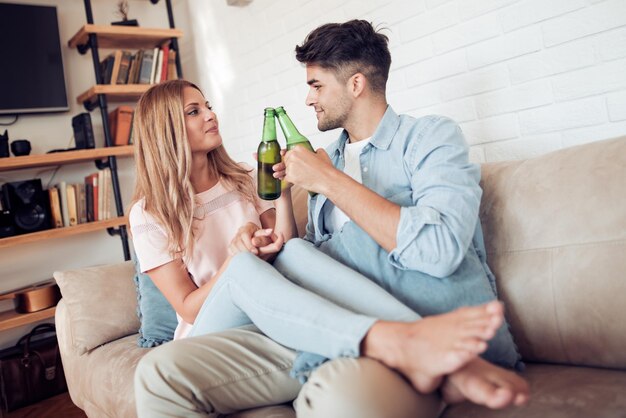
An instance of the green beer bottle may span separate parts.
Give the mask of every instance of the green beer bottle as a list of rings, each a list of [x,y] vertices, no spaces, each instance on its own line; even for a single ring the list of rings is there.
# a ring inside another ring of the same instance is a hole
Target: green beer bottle
[[[307,138],[299,132],[282,106],[279,106],[275,111],[282,131],[286,139],[287,145],[287,152],[297,146],[303,146],[311,152],[315,152],[311,144]],[[309,191],[309,195],[313,197],[318,194]]]
[[[261,199],[268,200],[274,200],[281,196],[281,181],[273,177],[273,165],[281,162],[280,146],[277,140],[275,120],[275,110],[272,108],[265,108],[264,113],[265,116],[263,129],[262,142],[259,144],[257,152],[258,168],[257,178],[258,182],[258,194]]]
[[[310,151],[314,152],[313,148],[311,144],[306,137],[301,134],[295,126],[291,120],[282,106],[275,109],[276,114],[281,128],[287,142],[287,151],[297,146],[304,146]]]

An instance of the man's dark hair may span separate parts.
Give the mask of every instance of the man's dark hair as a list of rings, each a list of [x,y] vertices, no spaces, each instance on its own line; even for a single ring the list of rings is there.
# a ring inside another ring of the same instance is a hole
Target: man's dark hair
[[[376,31],[370,22],[363,20],[352,20],[344,23],[334,23],[322,25],[311,32],[306,38],[303,44],[295,48],[297,60],[302,63],[315,64],[327,69],[332,69],[340,80],[344,81],[357,72],[364,74],[368,80],[372,90],[377,93],[384,93],[391,63],[391,57],[388,47],[388,37]]]

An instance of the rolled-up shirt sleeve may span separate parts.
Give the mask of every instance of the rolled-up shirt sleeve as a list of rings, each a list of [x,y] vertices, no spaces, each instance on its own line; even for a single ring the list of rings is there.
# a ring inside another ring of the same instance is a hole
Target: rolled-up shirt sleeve
[[[482,192],[479,185],[480,170],[477,165],[469,163],[467,145],[460,129],[454,121],[439,116],[431,125],[413,139],[407,148],[404,159],[405,169],[411,173],[412,206],[402,207],[396,237],[397,246],[389,254],[389,262],[398,268],[416,270],[441,278],[451,275],[459,266],[464,258],[477,226],[480,201]]]

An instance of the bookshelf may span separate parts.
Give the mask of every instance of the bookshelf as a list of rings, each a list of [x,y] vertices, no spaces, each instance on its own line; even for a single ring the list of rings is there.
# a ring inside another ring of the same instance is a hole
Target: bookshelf
[[[42,320],[51,318],[55,316],[56,306],[39,311],[30,313],[18,313],[14,311],[0,312],[0,331],[3,331],[36,322]]]
[[[169,41],[174,38],[180,38],[184,35],[182,31],[174,28],[166,29],[160,29],[137,27],[104,25],[86,24],[72,37],[68,43],[69,48],[87,48],[90,33],[96,35],[98,39],[98,46],[101,48],[121,48],[138,49],[151,48]]]
[[[131,84],[103,85],[95,83],[75,99],[89,111],[99,108],[106,147],[96,149],[80,150],[49,154],[0,159],[0,172],[94,161],[100,170],[105,167],[110,168],[113,193],[115,205],[114,218],[25,234],[0,239],[0,248],[12,247],[44,240],[61,239],[76,235],[106,230],[112,235],[120,235],[125,260],[131,259],[127,231],[127,218],[124,214],[117,171],[117,157],[131,157],[133,153],[133,146],[114,146],[108,120],[108,101],[116,102],[135,101],[151,86],[146,84]],[[183,32],[175,28],[170,0],[166,0],[169,28],[153,28],[101,25],[94,24],[90,0],[84,0],[86,22],[68,42],[68,46],[83,54],[91,52],[93,64],[94,80],[101,80],[99,48],[131,49],[143,49],[159,47],[169,43],[169,49],[177,52],[175,62],[178,77],[183,77],[177,39],[183,36]],[[18,327],[53,317],[57,308],[53,307],[41,311],[23,314],[12,311],[0,312],[0,331]],[[159,2],[152,0],[153,4]]]
[[[152,86],[147,84],[105,85],[98,84],[91,87],[77,97],[77,103],[82,104],[92,102],[99,94],[106,95],[110,101],[119,102],[133,101],[139,98],[141,94],[142,94]]]
[[[133,145],[124,146],[71,151],[48,154],[23,156],[0,159],[0,172],[42,167],[99,160],[104,159],[110,156],[123,157],[128,157],[133,155]]]

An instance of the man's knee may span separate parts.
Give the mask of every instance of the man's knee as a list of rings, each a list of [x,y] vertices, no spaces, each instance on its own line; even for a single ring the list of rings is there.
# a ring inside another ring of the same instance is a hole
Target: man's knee
[[[363,358],[359,359],[339,359],[326,363],[313,373],[302,389],[294,404],[299,418],[426,418],[436,418],[442,407],[441,399],[435,394],[423,395],[415,391],[410,384],[395,372],[375,360]]]
[[[140,359],[135,372],[135,388],[136,392],[142,392],[148,390],[152,392],[154,390],[149,388],[149,386],[157,386],[162,387],[162,384],[167,376],[177,375],[175,370],[177,362],[173,361],[178,357],[174,353],[170,353],[170,348],[171,344],[165,344],[150,351]],[[164,368],[173,369],[167,371],[163,370]]]

